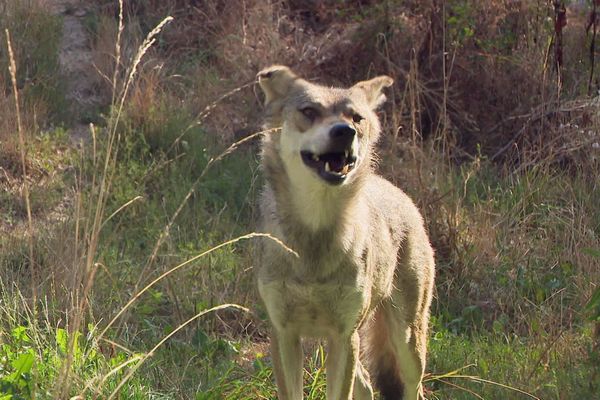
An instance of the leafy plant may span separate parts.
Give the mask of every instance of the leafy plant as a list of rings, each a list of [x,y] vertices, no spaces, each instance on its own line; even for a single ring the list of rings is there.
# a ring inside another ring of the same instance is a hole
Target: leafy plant
[[[0,346],[0,399],[13,400],[23,400],[28,399],[33,391],[33,370],[35,358],[31,340],[27,334],[26,328],[22,326],[18,326],[13,329],[9,340],[12,345],[5,343]]]

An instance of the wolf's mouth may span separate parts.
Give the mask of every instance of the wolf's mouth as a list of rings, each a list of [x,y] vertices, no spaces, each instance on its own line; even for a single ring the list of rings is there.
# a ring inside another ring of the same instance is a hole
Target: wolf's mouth
[[[343,152],[336,152],[326,153],[318,155],[309,151],[304,150],[300,152],[303,162],[309,167],[315,170],[322,179],[332,184],[340,184],[345,180],[349,172],[355,168],[357,156],[347,151]]]

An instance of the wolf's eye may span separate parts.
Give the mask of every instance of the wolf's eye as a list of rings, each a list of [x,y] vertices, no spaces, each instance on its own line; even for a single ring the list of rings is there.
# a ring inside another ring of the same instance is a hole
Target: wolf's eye
[[[354,123],[360,123],[364,118],[359,114],[355,113],[352,115],[352,119]]]
[[[311,121],[314,121],[319,115],[319,114],[317,110],[311,107],[306,107],[299,110],[305,117]]]

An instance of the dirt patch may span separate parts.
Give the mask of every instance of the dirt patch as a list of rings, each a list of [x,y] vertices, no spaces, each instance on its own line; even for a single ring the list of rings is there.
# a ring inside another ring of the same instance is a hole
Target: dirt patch
[[[79,142],[89,137],[89,131],[88,124],[90,116],[96,113],[99,107],[104,103],[95,86],[98,74],[94,68],[89,35],[84,24],[84,19],[90,11],[90,5],[83,1],[71,0],[48,0],[49,9],[53,14],[62,16],[63,22],[63,33],[60,45],[59,61],[62,75],[67,78],[67,92],[66,96],[69,102],[70,113],[73,117],[73,124],[69,127],[70,135],[74,142]]]

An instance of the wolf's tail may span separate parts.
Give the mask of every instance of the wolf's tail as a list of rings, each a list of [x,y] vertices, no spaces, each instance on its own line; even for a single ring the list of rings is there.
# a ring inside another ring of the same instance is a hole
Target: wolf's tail
[[[402,400],[404,387],[401,380],[398,372],[394,367],[392,362],[387,362],[383,360],[379,360],[380,362],[379,368],[374,379],[375,384],[380,393],[382,400]]]
[[[389,304],[384,303],[375,313],[373,317],[361,330],[361,347],[364,363],[376,388],[380,392],[382,400],[414,400],[423,398],[421,380],[425,358],[425,348],[422,342],[426,336],[418,334],[413,328],[408,326],[402,319],[396,308]]]
[[[398,361],[389,339],[389,327],[385,317],[385,311],[381,308],[375,312],[373,317],[361,330],[361,352],[363,360],[369,372],[373,384],[380,393],[382,400],[403,400],[403,395],[404,387],[398,367]]]

